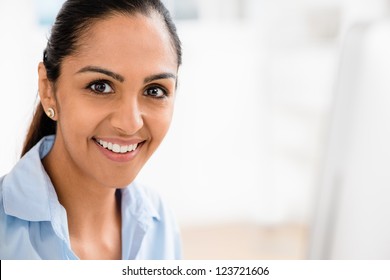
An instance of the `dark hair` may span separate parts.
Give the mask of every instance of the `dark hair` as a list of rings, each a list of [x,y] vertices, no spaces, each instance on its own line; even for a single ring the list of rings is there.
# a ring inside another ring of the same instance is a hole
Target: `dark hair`
[[[47,72],[48,80],[54,84],[60,75],[61,68],[61,64],[64,58],[77,52],[80,37],[87,33],[92,24],[98,20],[109,16],[118,14],[131,15],[138,13],[148,16],[155,12],[161,16],[166,28],[170,35],[172,43],[177,55],[177,62],[180,67],[182,59],[181,43],[175,26],[169,12],[160,0],[67,0],[63,5],[59,12],[52,28],[50,37],[43,55],[43,62]],[[47,117],[41,104],[38,104],[26,137],[21,156],[25,154],[41,139],[45,136],[56,133],[56,122]]]

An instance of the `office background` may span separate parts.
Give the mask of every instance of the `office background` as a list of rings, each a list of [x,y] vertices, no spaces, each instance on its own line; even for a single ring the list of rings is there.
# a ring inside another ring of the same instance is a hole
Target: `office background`
[[[308,257],[312,222],[315,216],[316,200],[321,183],[329,127],[334,101],[334,88],[337,78],[343,41],[349,29],[357,23],[373,21],[386,17],[390,10],[390,1],[380,0],[165,0],[175,19],[183,44],[183,65],[180,71],[175,115],[169,134],[158,151],[140,174],[139,179],[159,191],[174,210],[181,226],[183,235],[184,258],[245,258],[304,259]],[[53,19],[63,0],[26,0],[8,1],[0,0],[0,74],[1,80],[0,125],[2,129],[0,140],[0,175],[7,173],[17,161],[37,97],[37,65],[40,60]]]

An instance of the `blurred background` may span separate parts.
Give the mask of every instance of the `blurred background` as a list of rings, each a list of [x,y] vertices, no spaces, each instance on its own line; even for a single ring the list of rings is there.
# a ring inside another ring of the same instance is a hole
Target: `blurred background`
[[[170,132],[161,147],[139,175],[139,180],[157,189],[175,212],[182,231],[185,259],[267,259],[390,258],[390,226],[386,220],[390,209],[390,179],[386,168],[390,167],[388,142],[390,133],[386,127],[390,92],[389,73],[390,28],[386,19],[390,11],[390,0],[165,0],[165,4],[174,16],[183,45],[183,65],[180,71],[176,111]],[[37,67],[55,16],[64,0],[0,0],[0,75],[2,83],[0,110],[0,175],[7,173],[17,161],[37,97]]]

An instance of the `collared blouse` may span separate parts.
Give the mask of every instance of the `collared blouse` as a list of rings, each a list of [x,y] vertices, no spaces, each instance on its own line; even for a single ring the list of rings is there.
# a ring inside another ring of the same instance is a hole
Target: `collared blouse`
[[[69,234],[66,210],[59,202],[55,189],[40,160],[47,155],[54,143],[54,136],[47,136],[31,149],[15,166],[10,173],[0,178],[0,259],[22,259],[26,260],[35,259],[78,259],[77,255],[72,251]],[[179,259],[181,255],[181,247],[178,227],[172,214],[163,203],[159,196],[150,189],[134,182],[127,187],[121,190],[122,238],[122,259]]]

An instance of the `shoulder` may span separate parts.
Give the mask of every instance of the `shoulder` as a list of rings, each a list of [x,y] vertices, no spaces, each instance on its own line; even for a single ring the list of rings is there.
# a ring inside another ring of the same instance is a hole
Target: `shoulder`
[[[5,208],[4,191],[4,182],[5,176],[0,178],[0,259],[4,260],[6,259],[10,259],[14,260],[19,259],[35,259],[39,258],[32,247],[30,241],[29,233],[31,229],[30,228],[28,222],[24,221],[13,216],[8,214]]]

